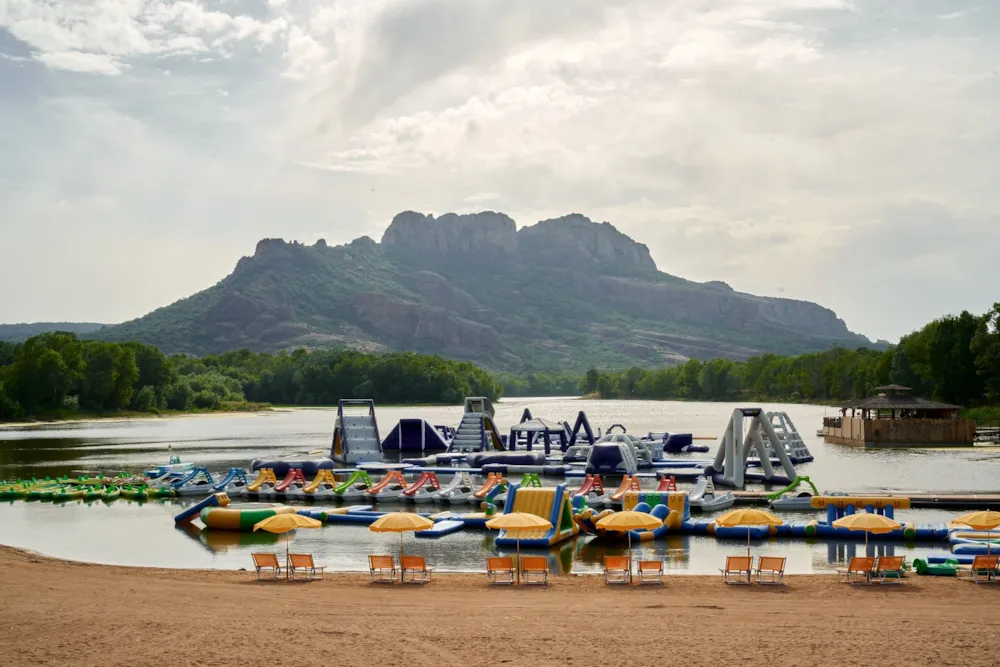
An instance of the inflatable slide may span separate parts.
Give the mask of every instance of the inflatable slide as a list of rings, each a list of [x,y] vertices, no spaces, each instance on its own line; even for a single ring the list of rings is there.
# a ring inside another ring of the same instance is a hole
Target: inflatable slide
[[[496,546],[514,547],[518,545],[529,548],[534,547],[547,548],[579,533],[579,528],[573,519],[569,495],[565,483],[554,487],[532,488],[510,487],[504,513],[523,512],[543,517],[552,523],[552,528],[530,532],[521,531],[508,535],[506,531],[501,531],[496,539]]]

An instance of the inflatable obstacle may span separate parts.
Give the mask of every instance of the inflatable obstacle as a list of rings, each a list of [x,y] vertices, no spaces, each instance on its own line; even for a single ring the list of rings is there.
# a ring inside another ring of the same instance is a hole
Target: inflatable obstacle
[[[375,413],[374,401],[367,399],[341,399],[338,403],[338,409],[331,447],[330,458],[339,463],[355,464],[361,462],[381,460],[381,443]]]
[[[200,510],[200,519],[205,526],[212,529],[242,531],[248,532],[252,531],[255,524],[274,515],[288,513],[295,513],[295,508],[281,505],[275,505],[260,503],[250,504],[219,506],[207,506]]]
[[[219,492],[208,497],[186,509],[174,517],[175,523],[179,524],[183,523],[187,523],[199,516],[202,510],[211,507],[225,507],[229,505],[230,501],[227,493]]]
[[[484,397],[465,398],[463,417],[449,448],[449,452],[478,452],[492,449],[499,451],[504,451],[503,441],[497,428],[493,421],[494,409],[489,399]]]
[[[447,451],[448,445],[440,431],[424,419],[401,419],[380,445],[383,452],[391,451],[405,453],[431,453]]]
[[[579,528],[573,519],[569,493],[565,484],[561,484],[555,487],[533,488],[510,487],[504,513],[523,512],[537,515],[552,522],[552,528],[530,532],[520,531],[508,535],[507,531],[501,531],[496,539],[496,545],[511,547],[515,546],[548,548],[579,533]]]

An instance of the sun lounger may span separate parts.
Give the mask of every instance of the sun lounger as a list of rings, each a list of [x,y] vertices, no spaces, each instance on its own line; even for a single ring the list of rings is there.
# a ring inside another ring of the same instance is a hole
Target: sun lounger
[[[392,583],[395,581],[396,571],[395,563],[392,556],[384,556],[370,555],[369,560],[371,579],[372,583]]]
[[[425,558],[419,556],[401,556],[400,560],[401,578],[401,582],[406,583],[409,577],[409,582],[423,584],[430,581],[432,570],[426,566]]]
[[[489,584],[503,584],[512,585],[514,582],[514,568],[512,559],[509,557],[491,557],[487,559],[487,571]]]
[[[850,561],[847,568],[843,570],[837,570],[843,582],[853,584],[859,583],[868,584],[872,584],[872,577],[875,566],[875,558],[871,557],[853,557]]]
[[[318,575],[321,580],[324,576],[325,566],[316,566],[312,554],[289,554],[289,575],[291,579],[296,579],[296,575],[301,574],[305,579],[312,580]]]
[[[959,571],[966,574],[969,579],[975,583],[997,583],[1000,579],[1000,574],[998,574],[998,567],[1000,567],[1000,555],[976,555],[971,566],[962,566]]]
[[[605,556],[605,572],[606,584],[628,584],[630,581],[630,562],[628,558],[623,556]]]
[[[282,569],[276,555],[272,553],[251,553],[255,568],[257,577],[257,581],[261,579],[262,571],[266,570],[270,570],[269,579],[278,580]]]
[[[521,560],[521,570],[525,584],[532,584],[547,585],[548,570],[546,557],[538,556],[524,556]]]
[[[758,560],[758,565],[755,571],[758,583],[763,585],[768,584],[772,584],[779,585],[783,583],[783,578],[786,560],[786,557],[775,557],[761,556]]]
[[[752,557],[748,556],[727,556],[725,568],[720,570],[724,583],[729,584],[742,584],[749,585],[751,582]]]
[[[877,561],[874,570],[874,574],[877,578],[880,584],[890,583],[893,584],[902,584],[905,570],[905,558],[902,556],[893,556],[891,557],[880,557]]]
[[[639,577],[639,584],[663,584],[663,562],[658,560],[652,561],[638,561],[637,569]]]

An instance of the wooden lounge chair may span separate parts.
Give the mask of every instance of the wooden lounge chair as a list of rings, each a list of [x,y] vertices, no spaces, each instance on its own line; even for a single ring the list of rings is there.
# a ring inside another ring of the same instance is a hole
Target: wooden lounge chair
[[[875,566],[875,558],[871,557],[853,557],[850,561],[847,568],[843,570],[838,570],[842,582],[853,584],[859,583],[868,584],[872,584],[872,577]]]
[[[752,556],[727,556],[725,568],[720,570],[724,583],[729,584],[740,584],[751,585]]]
[[[620,556],[605,556],[605,572],[606,584],[628,584],[631,578],[630,574],[630,562],[628,557]]]
[[[386,556],[370,555],[369,560],[371,579],[372,583],[394,583],[396,575],[396,569],[394,560],[392,556]]]
[[[785,557],[777,557],[761,556],[758,560],[758,565],[755,571],[758,583],[763,585],[768,584],[781,585],[783,581],[786,559]]]
[[[427,567],[424,557],[418,556],[401,556],[400,560],[401,582],[406,584],[408,575],[411,583],[425,584],[431,580],[432,569]]]
[[[525,584],[532,584],[547,585],[548,570],[546,558],[541,556],[524,556],[521,560],[521,570]]]
[[[645,584],[656,584],[663,585],[663,562],[658,560],[654,561],[645,560],[647,561],[639,561],[637,565],[638,576],[640,585]]]
[[[891,557],[880,557],[877,561],[874,570],[874,575],[878,580],[880,584],[890,583],[893,584],[902,584],[905,570],[905,557],[901,556],[893,556]]]
[[[261,579],[262,571],[267,570],[271,571],[268,578],[275,580],[279,579],[282,568],[275,554],[271,553],[251,553],[255,568],[257,577],[257,581]]]
[[[310,580],[314,579],[318,575],[321,580],[324,576],[325,566],[316,566],[312,554],[289,554],[289,575],[291,579],[296,579],[296,575],[301,573],[304,579]]]
[[[497,584],[503,584],[512,585],[514,582],[514,571],[513,560],[509,557],[489,557],[487,560],[487,567],[488,581],[490,585]]]
[[[960,571],[967,574],[969,579],[975,583],[997,583],[1000,579],[1000,575],[998,575],[998,567],[1000,567],[1000,555],[976,555],[971,566],[963,566]]]

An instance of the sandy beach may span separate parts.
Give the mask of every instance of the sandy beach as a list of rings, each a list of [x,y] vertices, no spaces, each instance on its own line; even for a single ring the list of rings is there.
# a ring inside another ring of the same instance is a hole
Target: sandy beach
[[[979,586],[953,579],[910,576],[903,587],[850,587],[829,576],[791,576],[785,588],[726,587],[713,577],[671,577],[663,588],[606,588],[600,576],[558,577],[548,589],[488,589],[483,575],[440,575],[428,586],[372,586],[362,574],[332,574],[320,583],[255,582],[253,573],[127,568],[62,561],[0,546],[0,666],[45,666],[108,667],[165,664],[180,666],[243,665],[345,666],[366,665],[623,665],[889,665],[994,665],[1000,662],[996,640],[1000,635],[1000,586]]]

